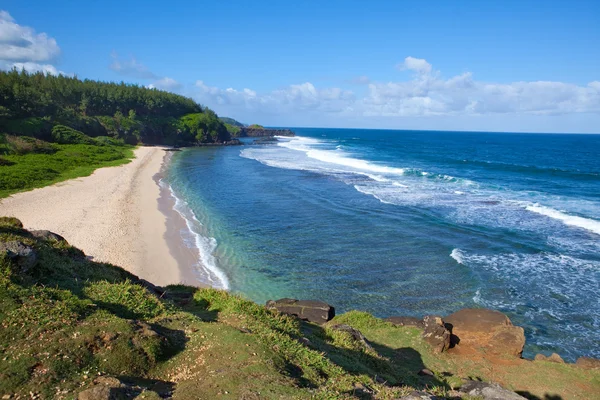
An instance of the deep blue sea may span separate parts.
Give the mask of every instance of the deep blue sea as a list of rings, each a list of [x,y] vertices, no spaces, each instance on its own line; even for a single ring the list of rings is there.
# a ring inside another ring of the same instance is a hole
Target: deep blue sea
[[[330,129],[301,129],[294,138],[283,138],[271,145],[187,149],[174,155],[166,177],[178,199],[177,210],[189,220],[188,245],[200,248],[204,269],[200,275],[205,282],[240,293],[257,302],[284,297],[324,300],[341,312],[356,309],[370,312],[377,316],[447,314],[465,307],[488,307],[507,313],[515,325],[524,326],[527,338],[525,356],[556,352],[572,362],[580,355],[600,357],[600,139],[600,135],[574,135]]]

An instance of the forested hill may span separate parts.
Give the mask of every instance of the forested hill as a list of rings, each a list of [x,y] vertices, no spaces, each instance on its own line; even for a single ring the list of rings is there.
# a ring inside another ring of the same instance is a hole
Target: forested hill
[[[55,131],[70,128],[91,137],[106,136],[132,144],[142,143],[155,144],[184,145],[230,141],[230,135],[225,126],[213,111],[198,104],[193,99],[167,92],[124,83],[108,83],[63,76],[54,76],[41,73],[31,74],[21,71],[0,72],[0,132],[22,136],[30,136],[49,141],[57,141]]]

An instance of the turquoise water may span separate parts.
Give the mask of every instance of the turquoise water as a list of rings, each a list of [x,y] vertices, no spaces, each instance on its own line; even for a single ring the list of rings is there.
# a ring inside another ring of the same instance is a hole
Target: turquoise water
[[[187,244],[202,249],[205,281],[241,294],[258,302],[284,297],[318,299],[334,304],[339,312],[357,308],[379,316],[439,314],[444,315],[465,307],[490,307],[507,313],[515,324],[525,327],[527,339],[525,356],[556,351],[570,361],[581,355],[600,357],[600,178],[600,135],[562,135],[326,129],[295,129],[296,138],[282,138],[274,145],[189,149],[174,155],[166,178],[179,199],[178,209],[186,218],[194,234]]]

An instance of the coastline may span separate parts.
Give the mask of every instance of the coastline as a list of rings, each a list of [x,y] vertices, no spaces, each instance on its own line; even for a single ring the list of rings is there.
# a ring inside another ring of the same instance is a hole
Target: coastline
[[[163,147],[140,147],[135,150],[135,158],[129,163],[121,166],[101,168],[95,171],[92,175],[13,195],[0,201],[0,215],[18,217],[28,230],[41,229],[53,231],[65,237],[70,244],[81,249],[95,261],[117,265],[142,278],[161,286],[178,283],[195,286],[203,286],[190,268],[196,262],[191,251],[177,237],[182,220],[163,197],[161,193],[165,189],[158,184],[170,157]]]

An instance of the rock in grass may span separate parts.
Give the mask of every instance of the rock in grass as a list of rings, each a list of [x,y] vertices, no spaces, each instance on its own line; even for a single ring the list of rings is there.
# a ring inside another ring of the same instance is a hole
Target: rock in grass
[[[110,377],[101,377],[94,380],[95,385],[79,393],[77,400],[120,400],[129,398],[124,387],[118,379]]]
[[[16,272],[25,273],[32,269],[36,265],[38,260],[36,251],[31,247],[19,241],[9,241],[7,242],[0,242],[0,254],[4,254],[17,266],[19,270]]]
[[[426,392],[420,391],[414,391],[412,392],[406,396],[401,397],[399,400],[434,400],[441,399],[438,397],[433,395]]]
[[[330,327],[330,329],[347,333],[351,338],[355,342],[359,344],[362,348],[367,349],[372,349],[372,348],[362,333],[358,330],[348,325],[344,324],[337,324],[339,325],[334,325]]]
[[[534,359],[536,361],[545,361],[559,363],[565,363],[563,359],[557,353],[553,353],[549,356],[546,356],[542,354],[537,354]]]
[[[397,316],[393,316],[385,319],[386,322],[389,322],[395,325],[402,326],[412,326],[422,328],[423,326],[423,320],[420,319],[415,317]]]
[[[581,368],[586,369],[600,369],[600,359],[598,359],[587,357],[579,357],[576,361],[576,365]]]
[[[320,301],[306,300],[300,300],[285,298],[276,301],[270,300],[266,302],[266,307],[270,309],[274,309],[282,313],[297,316],[298,318],[319,324],[323,324],[335,317],[335,309],[328,304]]]
[[[422,336],[425,341],[431,345],[436,352],[440,353],[446,350],[450,347],[450,341],[451,335],[450,331],[446,329],[445,324],[441,317],[437,316],[425,316],[423,319],[423,328],[424,328]]]
[[[30,234],[36,238],[43,240],[49,241],[62,242],[69,243],[62,236],[47,230],[33,230],[35,231],[30,231]]]
[[[523,328],[514,326],[506,315],[497,311],[486,309],[462,309],[444,318],[445,322],[452,334],[452,344],[477,348],[484,348],[493,353],[521,357],[525,341],[524,331]]]
[[[460,391],[469,395],[469,396],[476,397],[486,400],[525,400],[525,398],[509,390],[505,389],[496,383],[490,383],[468,380],[461,386]]]

